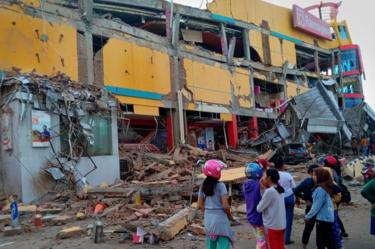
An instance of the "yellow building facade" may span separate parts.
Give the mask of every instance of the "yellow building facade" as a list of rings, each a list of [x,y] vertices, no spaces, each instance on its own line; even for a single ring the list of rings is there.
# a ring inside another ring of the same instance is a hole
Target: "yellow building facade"
[[[182,109],[186,111],[198,111],[221,114],[228,122],[231,114],[253,117],[269,116],[264,114],[262,110],[277,107],[281,102],[266,102],[261,105],[255,101],[255,95],[260,92],[267,94],[280,96],[280,100],[284,101],[308,90],[310,82],[330,77],[327,68],[324,73],[310,65],[309,60],[299,59],[299,54],[308,54],[316,49],[318,58],[328,58],[339,46],[351,43],[350,37],[345,40],[339,39],[339,30],[336,22],[331,23],[332,29],[337,38],[330,40],[320,38],[293,28],[292,10],[257,0],[238,1],[216,0],[208,5],[207,11],[176,5],[169,21],[170,7],[165,1],[154,1],[150,8],[156,12],[155,17],[145,12],[137,16],[136,11],[124,14],[137,20],[134,27],[126,26],[125,19],[121,22],[106,19],[94,13],[92,20],[85,22],[76,6],[70,8],[52,1],[42,8],[39,1],[26,1],[22,4],[14,4],[10,1],[1,1],[0,6],[0,70],[6,72],[18,67],[24,72],[34,71],[41,74],[52,75],[63,72],[74,80],[81,79],[80,65],[85,61],[95,60],[93,71],[101,71],[101,80],[94,79],[96,84],[101,84],[116,95],[121,103],[133,106],[133,112],[138,115],[155,116],[161,115],[161,109],[176,109],[178,104],[176,97],[177,91],[182,91]],[[82,54],[79,36],[90,31],[95,36],[105,37],[106,42],[101,45],[99,53],[94,52],[93,58],[88,58],[87,52]],[[196,42],[186,39],[177,31],[177,45],[173,43],[173,23],[180,17],[178,25],[187,30],[195,29],[199,34]],[[148,4],[146,0],[138,6],[130,1],[124,1],[120,4],[139,11]],[[215,50],[217,39],[221,39],[221,51]],[[246,43],[251,49],[251,57],[246,58],[246,47]],[[302,60],[305,66],[311,66],[309,70],[298,68]],[[99,9],[91,0],[94,11]],[[253,61],[253,52],[255,57],[259,57],[258,61]],[[225,39],[220,29],[221,24],[224,31]],[[205,29],[213,29],[209,35]],[[323,69],[332,66],[324,64]],[[96,68],[95,61],[100,62]],[[235,41],[231,44],[232,37]],[[340,23],[346,27],[346,23]]]

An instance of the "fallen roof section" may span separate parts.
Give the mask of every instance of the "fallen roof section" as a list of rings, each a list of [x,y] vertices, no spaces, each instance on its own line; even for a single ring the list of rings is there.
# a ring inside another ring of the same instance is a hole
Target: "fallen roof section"
[[[322,83],[318,83],[316,87],[305,93],[299,95],[293,98],[289,105],[295,112],[298,118],[302,123],[307,122],[307,131],[311,133],[319,133],[336,134],[341,132],[345,139],[349,140],[351,137],[351,133],[348,127],[347,127],[345,119],[343,115],[340,111],[333,93],[327,90]]]

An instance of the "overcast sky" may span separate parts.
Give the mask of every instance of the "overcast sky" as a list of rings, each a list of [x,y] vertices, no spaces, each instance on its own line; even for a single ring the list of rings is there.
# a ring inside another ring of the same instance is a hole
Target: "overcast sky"
[[[375,17],[374,13],[375,7],[375,0],[342,0],[343,3],[339,11],[340,13],[338,19],[341,20],[345,19],[348,23],[353,42],[354,43],[360,45],[362,53],[366,75],[366,80],[364,83],[364,89],[366,101],[368,103],[375,109]],[[320,2],[320,0],[265,0],[269,2],[290,8],[292,5],[296,3],[303,7],[309,6]],[[196,7],[202,6],[205,7],[206,0],[174,0],[175,2]],[[331,2],[339,2],[333,0]]]

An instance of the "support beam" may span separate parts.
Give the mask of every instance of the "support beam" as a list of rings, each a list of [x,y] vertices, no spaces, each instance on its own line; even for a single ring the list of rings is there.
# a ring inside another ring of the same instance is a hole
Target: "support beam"
[[[89,85],[94,83],[94,64],[93,41],[93,36],[91,31],[91,27],[93,19],[93,0],[79,0],[78,2],[81,15],[86,25],[84,32],[84,42],[83,46],[85,50],[85,70],[87,73],[87,82],[84,83],[90,84]]]
[[[80,11],[81,13],[81,18],[87,22],[87,23],[91,23],[91,22],[93,18],[93,7],[94,5],[93,0],[79,0],[78,2]]]
[[[250,93],[251,107],[255,108],[256,104],[255,97],[255,92],[254,75],[254,70],[250,65],[249,67],[249,73],[250,89]]]
[[[177,12],[173,20],[172,29],[172,47],[177,49],[179,40],[180,34],[180,14],[178,13]]]
[[[250,43],[249,34],[249,30],[245,29],[243,29],[242,32],[243,47],[244,51],[245,59],[249,61],[251,61],[251,56]]]
[[[229,55],[228,54],[228,44],[226,32],[224,24],[221,23],[220,25],[221,33],[221,42],[222,54],[225,56]]]
[[[320,75],[320,71],[319,58],[319,53],[317,50],[314,52],[314,56],[315,64],[316,74]]]
[[[336,80],[336,76],[335,71],[336,61],[335,52],[334,50],[331,54],[331,67],[332,73],[331,71],[332,75],[332,79]]]
[[[259,135],[258,121],[257,117],[251,117],[248,124],[249,135],[249,139],[256,139]]]
[[[87,78],[87,82],[85,83],[89,84],[89,85],[94,83],[94,62],[93,43],[93,37],[91,32],[87,31],[84,33],[85,39],[85,46],[87,59],[86,57]]]
[[[238,147],[238,133],[237,120],[237,116],[234,114],[232,114],[232,121],[229,122],[227,127],[228,137],[228,143],[230,148],[235,149]]]
[[[173,126],[172,115],[173,114],[169,113],[166,115],[166,119],[167,135],[167,148],[168,152],[173,150],[174,146],[174,135]]]
[[[227,62],[228,64],[232,64],[233,62],[234,55],[236,44],[236,38],[234,37],[232,38],[231,39],[230,44],[229,46],[227,58]]]

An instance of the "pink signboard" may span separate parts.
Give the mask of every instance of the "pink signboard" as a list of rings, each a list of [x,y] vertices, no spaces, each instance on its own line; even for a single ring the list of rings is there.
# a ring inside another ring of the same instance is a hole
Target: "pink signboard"
[[[315,16],[302,8],[296,5],[293,5],[293,27],[309,33],[328,40],[332,40],[332,34],[331,36],[330,26],[324,21]]]

